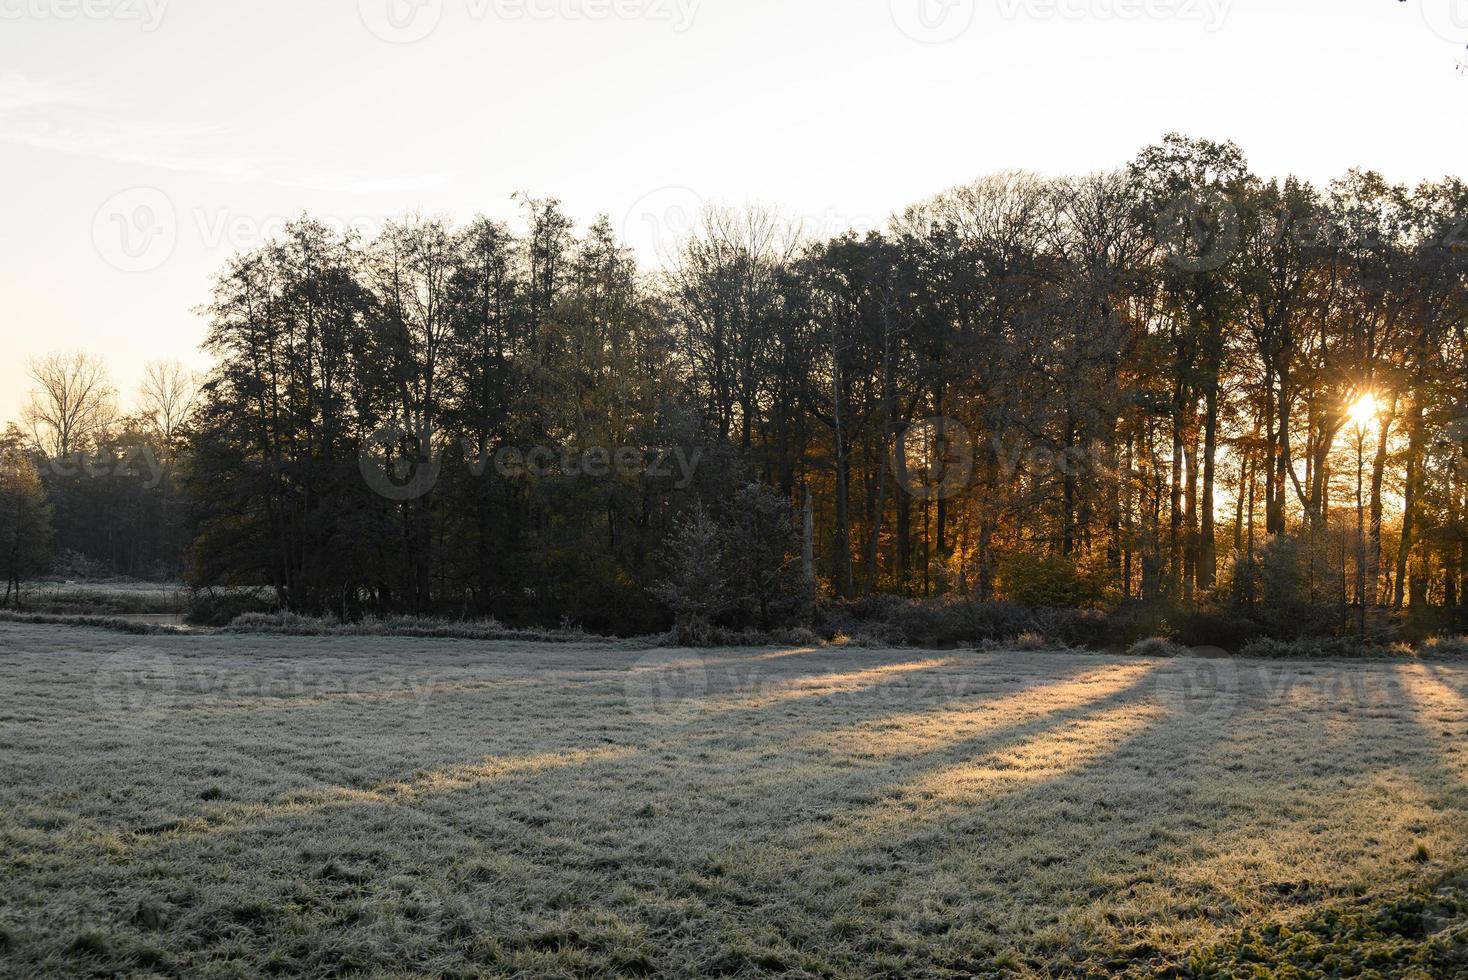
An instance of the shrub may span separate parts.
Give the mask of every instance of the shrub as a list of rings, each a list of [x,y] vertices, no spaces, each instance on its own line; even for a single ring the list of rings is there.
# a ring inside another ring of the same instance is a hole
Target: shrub
[[[1071,607],[1085,605],[1096,598],[1093,591],[1083,579],[1074,561],[1066,556],[1021,552],[1010,556],[1001,563],[999,570],[1000,590],[1009,601],[1032,607]]]
[[[292,632],[302,635],[323,635],[339,624],[335,618],[323,617],[308,617],[285,611],[276,612],[251,612],[240,614],[227,624],[229,630],[241,632]]]
[[[1171,625],[1171,637],[1185,647],[1215,647],[1237,652],[1264,633],[1264,628],[1244,611],[1209,607],[1191,609],[1180,609],[1169,614],[1167,622]]]
[[[1261,602],[1255,612],[1267,635],[1292,639],[1329,632],[1335,615],[1331,610],[1317,603],[1310,590],[1312,556],[1305,543],[1290,535],[1278,535],[1269,541],[1260,552],[1258,573]]]
[[[852,634],[839,633],[832,641],[834,645],[858,648],[884,649],[900,645],[893,643],[883,632],[870,630],[859,630]]]
[[[266,599],[262,589],[230,589],[196,588],[191,590],[184,604],[185,621],[195,626],[225,627],[231,625],[238,617],[252,613],[270,613],[274,608],[274,603]]]
[[[1421,655],[1433,657],[1463,657],[1468,656],[1468,636],[1456,635],[1430,638],[1421,645]]]
[[[1107,617],[1108,635],[1103,644],[1122,649],[1151,638],[1169,639],[1184,647],[1215,647],[1237,653],[1248,643],[1264,634],[1264,628],[1243,609],[1204,606],[1196,608],[1161,601],[1129,603],[1115,610]]]
[[[810,621],[816,584],[807,578],[800,566],[793,511],[786,499],[760,485],[750,484],[737,489],[714,514],[699,505],[680,520],[663,548],[662,561],[667,573],[649,592],[673,614],[672,642],[682,645],[707,645],[718,641],[715,629],[768,631],[778,625],[801,625]]]
[[[760,484],[748,484],[738,489],[729,502],[719,528],[727,578],[741,622],[768,631],[776,623],[804,623],[809,621],[816,583],[807,580],[798,557],[800,545],[796,529],[794,512],[788,500]]]
[[[1156,637],[1137,642],[1130,647],[1127,652],[1129,656],[1159,658],[1174,658],[1188,655],[1190,651],[1185,647],[1166,638]]]
[[[1242,654],[1247,657],[1266,659],[1318,659],[1363,657],[1379,653],[1377,649],[1365,646],[1355,637],[1313,637],[1287,641],[1270,638],[1262,638],[1252,641],[1243,647]]]
[[[796,627],[786,631],[778,637],[782,644],[801,647],[821,645],[822,641],[812,630],[806,627]]]
[[[507,640],[548,643],[585,643],[608,642],[605,638],[582,633],[578,628],[565,631],[527,630],[509,628],[492,619],[476,621],[454,621],[421,617],[399,617],[375,618],[344,624],[332,618],[320,618],[284,613],[244,614],[228,625],[225,631],[235,633],[260,633],[296,636],[395,636],[434,639],[461,639],[485,641]]]
[[[109,617],[40,613],[25,613],[0,610],[0,622],[22,623],[36,625],[61,625],[97,628],[135,635],[156,635],[176,633],[178,629],[174,627]]]
[[[907,600],[891,596],[874,596],[847,602],[827,602],[817,607],[816,631],[828,636],[863,637],[874,644],[939,648],[976,647],[987,644],[1010,645],[1027,632],[1039,635],[1050,645],[1100,648],[1106,646],[1109,629],[1105,614],[1093,610],[1033,608],[1010,602],[988,602],[952,597],[924,600]]]
[[[1014,603],[992,602],[964,602],[955,611],[955,617],[960,620],[967,636],[972,642],[1011,640],[1032,627],[1034,611]]]
[[[1044,608],[1031,611],[1032,628],[1039,632],[1055,645],[1101,649],[1107,646],[1110,631],[1106,615],[1094,610],[1068,608],[1064,609]]]
[[[74,550],[66,550],[57,556],[52,566],[53,575],[64,580],[91,581],[103,579],[113,574],[111,568],[105,563]]]
[[[665,546],[663,558],[668,571],[667,577],[652,587],[651,591],[675,617],[670,640],[676,645],[707,645],[713,642],[714,620],[736,606],[736,598],[730,588],[722,534],[712,516],[700,504],[680,520]]]

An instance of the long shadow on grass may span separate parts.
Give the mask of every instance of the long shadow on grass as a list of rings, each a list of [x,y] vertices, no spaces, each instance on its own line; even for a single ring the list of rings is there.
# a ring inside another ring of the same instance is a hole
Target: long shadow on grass
[[[701,736],[673,726],[668,737],[618,749],[636,754],[575,757],[593,750],[570,746],[553,750],[545,765],[491,759],[421,777],[389,792],[387,786],[345,791],[348,798],[294,812],[279,812],[194,836],[183,827],[165,831],[149,861],[166,859],[176,867],[235,864],[257,876],[253,890],[284,901],[298,873],[320,875],[350,905],[353,894],[394,873],[497,902],[512,894],[518,904],[500,925],[511,943],[523,940],[537,918],[586,922],[609,915],[608,894],[618,881],[636,881],[638,903],[614,913],[650,935],[667,928],[667,915],[676,917],[679,950],[669,950],[670,963],[708,963],[710,949],[697,937],[700,928],[749,940],[749,915],[756,909],[776,927],[785,893],[741,884],[713,868],[720,838],[761,836],[759,822],[821,826],[843,807],[877,805],[885,788],[969,758],[1036,741],[1050,730],[1096,718],[1126,706],[1146,689],[1126,674],[1132,665],[1101,668],[1121,675],[1128,687],[1079,692],[1059,710],[994,727],[981,711],[985,702],[1037,698],[1076,683],[1070,675],[1046,685],[986,691],[972,704],[946,697],[932,707],[962,732],[956,713],[978,712],[963,723],[983,733],[925,740],[932,749],[889,756],[860,749],[859,740],[911,713],[892,714],[889,698],[837,697],[837,741],[858,740],[845,760],[811,734],[832,727],[831,699],[802,698],[705,721]],[[767,715],[776,706],[786,717],[751,741],[740,736],[724,761],[696,759],[700,744],[716,752],[725,738],[719,726]],[[638,795],[622,796],[618,790],[639,780],[655,788],[645,815]],[[804,858],[772,841],[771,851],[791,870]],[[802,766],[791,766],[780,750],[817,752]],[[709,799],[721,776],[727,778],[723,800]],[[347,854],[346,865],[308,852],[318,855]],[[369,873],[349,861],[366,861],[378,870]],[[1037,675],[1056,661],[1043,661],[1031,668]],[[707,880],[690,891],[690,874]],[[1004,675],[1024,672],[1006,665]]]
[[[1287,692],[1262,690],[1262,678],[1239,677],[1233,698],[1196,706],[1179,696],[1176,678],[1163,680],[1149,705],[1115,705],[1014,747],[973,758],[897,785],[897,795],[813,831],[802,826],[780,848],[754,847],[736,852],[725,864],[743,871],[747,898],[788,924],[790,953],[809,945],[817,923],[847,919],[853,934],[842,969],[853,969],[872,952],[915,958],[908,970],[939,964],[961,972],[994,966],[966,958],[1007,945],[1022,949],[1035,969],[1070,971],[1083,961],[1101,973],[1154,953],[1154,944],[1176,943],[1249,905],[1316,900],[1309,882],[1250,880],[1248,854],[1269,845],[1265,828],[1323,819],[1352,804],[1348,787],[1310,813],[1290,797],[1310,772],[1307,755],[1283,772],[1271,770],[1278,757],[1251,758],[1232,744],[1237,737],[1291,716]],[[1266,800],[1231,800],[1228,787],[1252,764],[1262,769]],[[1190,872],[1228,841],[1231,880],[1201,880]],[[1315,724],[1285,725],[1289,750],[1309,752]],[[1348,781],[1358,774],[1337,765],[1330,778]],[[1250,899],[1250,889],[1262,885],[1278,890]],[[850,918],[854,909],[866,916],[865,927]]]
[[[1418,663],[1398,666],[1397,675],[1410,707],[1407,716],[1415,731],[1415,744],[1429,746],[1436,762],[1437,778],[1427,787],[1442,805],[1462,804],[1468,790],[1468,724],[1468,696],[1459,685],[1464,684],[1464,677],[1455,678],[1441,666]]]
[[[1344,902],[1362,890],[1392,889],[1410,880],[1418,869],[1409,862],[1415,833],[1448,824],[1421,785],[1424,767],[1431,764],[1391,670],[1377,667],[1243,662],[1240,666],[1241,699],[1211,737],[1167,781],[1177,811],[1146,814],[1156,860],[1128,875],[1113,875],[1103,908],[1092,908],[1075,922],[1072,932],[1095,937],[1089,944],[1105,957],[1123,949],[1161,971],[1178,968],[1185,950],[1217,942],[1227,930],[1291,922]]]
[[[513,757],[485,757],[406,779],[386,781],[369,787],[325,786],[270,804],[234,809],[215,817],[188,815],[153,822],[132,832],[134,838],[248,831],[255,825],[331,807],[408,802],[439,793],[461,793],[489,783],[518,778],[536,779],[542,770],[610,761],[644,753],[687,750],[698,743],[714,748],[730,734],[716,730],[698,735],[688,732],[635,745],[587,748],[573,738],[537,753]],[[761,731],[755,747],[739,752],[753,764],[756,754],[782,748],[808,728],[829,725],[829,718],[816,718],[811,726],[782,725],[778,731]],[[1036,690],[1028,688],[997,697],[1031,699],[1047,691],[1069,688],[1073,680],[1063,677]],[[844,707],[878,711],[891,707],[885,700],[863,705],[846,689],[841,702]],[[777,700],[742,710],[757,711],[819,696],[815,693],[801,692],[801,698]],[[964,700],[965,712],[982,712],[988,703],[987,697],[976,704]],[[700,716],[695,726],[700,731],[713,719]],[[819,715],[822,705],[809,704],[807,713]],[[901,670],[877,677],[897,677],[909,671]],[[890,722],[891,716],[878,716],[877,723]],[[898,668],[927,669],[906,663]],[[872,671],[859,671],[856,676],[867,678]],[[1134,666],[1114,669],[1135,672]],[[1083,676],[1091,678],[1102,672],[1094,671]],[[863,682],[863,689],[870,691],[873,685]],[[945,704],[944,711],[959,710]],[[749,774],[740,772],[740,782]]]
[[[722,714],[740,713],[744,723],[727,727],[748,730],[753,716],[778,708],[789,715],[803,705],[820,702],[814,713],[824,718],[834,697],[847,712],[882,709],[863,700],[889,684],[907,688],[917,676],[943,668],[966,667],[953,657],[873,665],[866,659],[841,671],[773,670],[754,678],[733,679],[748,686],[700,708],[689,721],[635,713],[620,672],[597,684],[552,675],[533,687],[521,687],[511,712],[504,712],[499,684],[525,685],[524,678],[442,685],[420,685],[327,697],[232,699],[222,704],[192,704],[133,718],[115,737],[157,746],[156,760],[139,773],[140,787],[153,787],[152,796],[178,801],[177,784],[184,781],[182,768],[175,775],[167,762],[178,756],[167,748],[183,738],[192,749],[195,739],[217,738],[216,711],[243,719],[234,732],[250,731],[281,711],[301,717],[290,730],[268,729],[260,733],[267,743],[284,739],[309,740],[315,731],[332,732],[363,724],[385,726],[412,720],[430,709],[433,726],[448,733],[460,724],[480,742],[501,741],[504,750],[461,761],[445,758],[440,741],[419,765],[431,768],[419,781],[431,785],[445,770],[500,770],[521,758],[602,751],[610,745],[638,752],[676,749],[724,728],[715,721]],[[213,832],[322,806],[374,800],[382,788],[414,779],[382,771],[376,781],[353,780],[348,786],[317,777],[313,788],[284,799],[247,805],[171,806],[172,815],[153,813],[130,829],[98,827],[96,833],[121,833],[124,838],[174,832]],[[598,725],[591,732],[575,725],[545,729],[545,738],[531,725],[516,726],[512,716],[528,718],[566,713],[566,703]],[[361,740],[354,740],[353,752],[326,769],[370,763],[376,758]],[[276,751],[252,761],[272,764],[283,774],[299,777],[290,753]],[[71,844],[88,847],[89,834],[75,833]],[[461,790],[471,784],[450,779],[447,787]],[[227,745],[210,748],[212,756],[232,751]],[[198,764],[198,751],[184,754]],[[444,687],[459,697],[443,698]],[[623,723],[608,721],[620,713]],[[362,712],[374,710],[370,721]],[[437,690],[438,700],[426,701]]]
[[[605,851],[585,853],[587,863],[562,865],[557,872],[570,879],[633,879],[651,908],[679,907],[686,943],[698,943],[697,935],[723,934],[722,944],[734,949],[757,933],[782,930],[793,899],[789,878],[799,879],[818,858],[809,847],[846,808],[877,807],[885,793],[905,781],[962,759],[1043,742],[1048,734],[1098,723],[1121,712],[1131,712],[1151,688],[1145,677],[1082,703],[946,745],[938,751],[886,760],[876,769],[845,771],[814,767],[802,772],[781,771],[773,780],[765,770],[755,779],[731,779],[721,785],[727,795],[714,800],[712,789],[720,783],[705,773],[686,773],[687,792],[699,794],[701,807],[672,812],[646,828],[604,822],[589,833],[618,832],[622,837]],[[802,962],[806,969],[820,970],[820,963],[771,947],[772,962]],[[703,957],[709,949],[685,948],[682,952],[704,972],[713,966]],[[644,916],[634,909],[627,912],[650,930],[658,926],[656,913]],[[820,921],[806,924],[820,933],[830,924],[830,909],[824,909]],[[751,927],[751,915],[761,924]],[[592,915],[594,903],[583,910]]]
[[[1040,767],[1042,778],[994,764],[997,757],[975,758],[971,770],[929,774],[929,778],[904,785],[896,807],[885,807],[878,820],[857,820],[853,835],[836,828],[797,847],[799,875],[790,889],[792,912],[807,925],[863,907],[874,926],[843,945],[842,971],[853,972],[875,951],[898,959],[911,971],[945,969],[961,972],[993,971],[997,955],[1019,955],[1039,972],[1066,972],[1091,957],[1086,947],[1099,936],[1112,948],[1123,924],[1107,921],[1106,901],[1116,890],[1166,873],[1154,857],[1168,839],[1155,833],[1157,818],[1184,809],[1201,758],[1229,724],[1228,715],[1194,714],[1173,694],[1174,677],[1149,678],[1115,703],[1023,744],[1011,758]]]

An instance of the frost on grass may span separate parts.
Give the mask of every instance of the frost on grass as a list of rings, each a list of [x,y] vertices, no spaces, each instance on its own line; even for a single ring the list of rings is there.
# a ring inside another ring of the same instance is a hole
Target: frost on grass
[[[369,637],[149,636],[0,622],[0,881],[0,976],[163,973],[194,976],[374,974],[956,976],[1002,969],[1039,975],[1182,964],[1245,930],[1290,926],[1370,895],[1390,896],[1463,863],[1468,832],[1468,669],[1457,665],[1235,661],[830,648],[634,651],[611,647]]]

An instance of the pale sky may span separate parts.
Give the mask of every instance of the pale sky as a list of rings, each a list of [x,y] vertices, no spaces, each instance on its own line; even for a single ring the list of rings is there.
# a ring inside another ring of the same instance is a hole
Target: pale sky
[[[18,416],[30,356],[82,348],[105,356],[127,406],[146,360],[175,357],[202,367],[203,322],[192,310],[208,300],[210,275],[231,255],[299,212],[367,227],[415,208],[464,220],[476,213],[516,218],[515,191],[559,197],[582,225],[606,211],[645,257],[698,202],[775,205],[819,234],[882,225],[891,211],[984,173],[1018,166],[1051,175],[1117,167],[1169,130],[1240,143],[1259,174],[1296,173],[1322,183],[1359,164],[1405,182],[1463,172],[1468,138],[1468,78],[1454,70],[1468,43],[1467,0],[890,0],[0,0],[0,214],[1,422]]]

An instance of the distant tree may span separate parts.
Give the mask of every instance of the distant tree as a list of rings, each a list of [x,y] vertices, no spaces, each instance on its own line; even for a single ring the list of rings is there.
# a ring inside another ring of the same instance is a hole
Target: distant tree
[[[21,588],[26,579],[45,571],[49,564],[51,534],[49,509],[41,482],[30,454],[23,447],[21,433],[12,426],[0,439],[0,572],[4,573],[6,585],[2,605],[20,607],[22,601]]]
[[[117,418],[116,395],[103,362],[96,356],[78,352],[70,354],[53,354],[30,362],[29,373],[36,386],[22,415],[36,446],[51,457],[65,457],[78,450],[85,450]]]
[[[200,383],[199,377],[176,361],[152,361],[145,366],[143,379],[138,391],[138,414],[159,442],[161,448],[171,453],[198,396]]]

